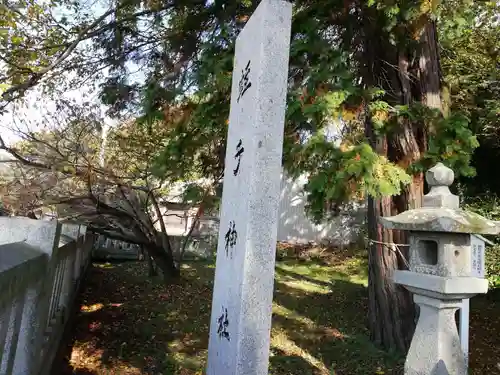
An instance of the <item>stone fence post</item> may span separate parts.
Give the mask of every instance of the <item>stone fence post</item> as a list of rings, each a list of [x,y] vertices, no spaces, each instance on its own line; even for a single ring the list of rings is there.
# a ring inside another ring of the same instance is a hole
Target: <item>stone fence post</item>
[[[472,246],[475,240],[474,234],[497,234],[500,230],[498,224],[474,213],[465,211],[459,208],[459,197],[451,193],[449,187],[454,181],[454,171],[439,163],[426,173],[426,179],[431,191],[423,197],[423,208],[409,210],[393,217],[380,218],[382,225],[389,229],[404,230],[409,232],[410,255],[408,271],[394,271],[394,282],[401,284],[414,294],[414,302],[420,306],[420,315],[405,363],[405,375],[467,375],[467,367],[455,320],[455,313],[461,306],[462,300],[488,291],[487,279],[475,277],[473,266]]]

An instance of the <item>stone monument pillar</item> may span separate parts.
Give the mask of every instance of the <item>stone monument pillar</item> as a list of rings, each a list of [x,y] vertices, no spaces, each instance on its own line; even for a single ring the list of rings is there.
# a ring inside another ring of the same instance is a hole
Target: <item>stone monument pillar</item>
[[[471,245],[474,240],[474,234],[498,234],[500,230],[496,222],[491,221],[477,214],[459,209],[459,197],[451,193],[449,187],[454,181],[454,171],[439,163],[427,172],[426,179],[430,187],[430,192],[424,196],[422,208],[409,210],[393,217],[380,218],[382,225],[389,229],[404,230],[409,231],[410,255],[408,271],[394,271],[394,281],[402,285],[414,294],[414,302],[420,306],[420,315],[407,357],[405,365],[405,375],[467,375],[467,368],[455,320],[455,313],[461,306],[462,300],[487,291],[488,284],[486,279],[474,277]]]
[[[222,200],[208,351],[207,375],[268,375],[268,367],[278,215],[281,180],[280,180],[287,87],[292,11],[292,3],[282,0],[262,0],[238,37],[236,42]]]

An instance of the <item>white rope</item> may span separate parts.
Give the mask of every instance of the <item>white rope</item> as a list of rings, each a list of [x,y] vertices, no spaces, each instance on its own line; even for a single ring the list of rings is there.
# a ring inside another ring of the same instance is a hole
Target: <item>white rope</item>
[[[384,246],[396,253],[399,254],[405,265],[408,269],[410,267],[408,262],[406,258],[404,256],[400,249],[400,247],[407,247],[411,246],[408,244],[404,244],[390,243],[378,241],[368,238],[366,238],[371,246],[371,244],[379,244]]]

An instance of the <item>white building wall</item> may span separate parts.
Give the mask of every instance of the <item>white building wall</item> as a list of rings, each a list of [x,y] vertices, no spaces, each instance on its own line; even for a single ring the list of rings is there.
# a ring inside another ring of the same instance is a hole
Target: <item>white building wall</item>
[[[305,208],[307,200],[302,188],[307,181],[305,176],[294,181],[282,173],[281,192],[279,210],[278,234],[277,239],[282,242],[301,243],[329,241],[334,244],[341,245],[357,242],[364,227],[366,211],[362,206],[354,204],[348,212],[319,225],[314,224],[306,215]],[[161,207],[168,233],[172,236],[181,236],[186,234],[189,230],[192,218],[196,211],[196,207],[190,212],[168,209]],[[216,236],[218,232],[218,218],[207,217],[201,219],[200,230],[205,233],[212,231]],[[160,230],[158,222],[154,225]]]
[[[282,184],[279,211],[278,241],[297,243],[318,242],[329,240],[332,244],[345,245],[350,243],[357,242],[364,225],[365,211],[360,205],[352,204],[353,208],[349,212],[319,225],[314,224],[306,215],[305,208],[307,201],[306,197],[303,191],[303,187],[307,181],[305,176],[294,181],[283,173],[282,176]]]

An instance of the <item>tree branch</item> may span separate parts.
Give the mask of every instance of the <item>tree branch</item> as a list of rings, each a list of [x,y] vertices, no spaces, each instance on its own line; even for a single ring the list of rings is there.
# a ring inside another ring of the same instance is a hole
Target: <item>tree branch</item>
[[[38,83],[46,73],[54,69],[66,59],[75,49],[89,31],[94,28],[107,17],[117,10],[112,8],[104,13],[93,22],[78,33],[77,37],[55,61],[39,71],[32,74],[30,78],[26,81],[9,88],[1,96],[2,100],[7,102],[0,106],[0,114],[4,109],[13,99],[12,94],[16,92],[18,93],[18,97],[24,93],[24,92]]]

